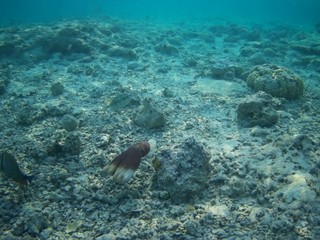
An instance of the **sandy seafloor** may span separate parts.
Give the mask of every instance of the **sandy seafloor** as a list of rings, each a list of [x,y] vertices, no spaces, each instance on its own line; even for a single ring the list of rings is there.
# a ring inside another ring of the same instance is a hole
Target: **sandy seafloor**
[[[317,239],[320,235],[320,185],[319,181],[320,157],[319,139],[320,91],[320,35],[315,29],[307,30],[273,24],[266,25],[221,23],[193,24],[186,22],[164,25],[106,19],[87,21],[70,21],[41,25],[6,27],[0,29],[0,79],[4,88],[0,100],[0,147],[14,154],[23,170],[36,177],[28,187],[21,186],[1,174],[0,183],[0,239],[232,239]],[[269,62],[286,68],[303,78],[305,85],[304,97],[293,101],[279,99],[279,122],[267,128],[239,126],[236,111],[239,102],[255,93],[246,86],[245,79],[233,76],[223,79],[209,75],[212,66],[237,66],[247,73],[253,66]],[[153,169],[152,159],[162,149],[177,146],[190,137],[204,144],[211,155],[210,163],[212,168],[205,189],[189,199],[176,203],[167,193],[152,186]],[[149,140],[153,149],[143,160],[134,178],[128,183],[118,183],[102,173],[103,166],[129,146],[142,140]],[[144,99],[149,99],[166,118],[164,127],[152,129],[137,126],[133,120]],[[69,132],[62,128],[62,119],[67,114],[72,115],[79,123],[78,129]],[[75,145],[56,150],[53,145],[68,135],[76,136]],[[65,87],[61,95],[53,96],[51,88],[58,81]],[[113,106],[116,97],[124,93],[130,99]]]

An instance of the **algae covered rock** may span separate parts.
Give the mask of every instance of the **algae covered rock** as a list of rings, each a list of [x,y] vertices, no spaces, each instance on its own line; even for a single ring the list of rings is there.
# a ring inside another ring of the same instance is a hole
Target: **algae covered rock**
[[[64,130],[60,131],[57,131],[55,135],[54,135],[51,143],[48,147],[47,150],[47,154],[50,156],[75,156],[80,154],[81,152],[81,147],[82,143],[78,132],[68,132]]]
[[[238,105],[237,110],[237,119],[238,123],[244,127],[252,127],[256,126],[265,127],[270,127],[275,124],[278,120],[278,114],[274,109],[274,105],[276,105],[275,101],[272,96],[263,92],[259,92],[254,95],[246,98]]]
[[[161,150],[157,156],[153,160],[153,166],[156,172],[154,178],[154,188],[160,190],[168,192],[170,197],[173,202],[186,202],[197,196],[200,192],[206,188],[206,185],[209,178],[210,170],[209,162],[210,154],[206,149],[204,145],[192,138],[188,138],[179,145],[169,148]]]
[[[289,70],[276,65],[270,64],[265,64],[254,67],[249,73],[247,79],[247,85],[256,91],[263,91],[270,94],[275,97],[281,97],[290,100],[298,99],[303,95],[304,91],[304,83],[302,79],[298,76],[290,72]]]
[[[164,114],[161,112],[152,104],[150,99],[145,99],[141,107],[134,120],[134,123],[138,126],[152,129],[157,128],[163,127],[164,126],[166,121],[165,120]]]
[[[18,220],[13,224],[13,234],[18,237],[16,238],[7,238],[5,237],[1,239],[19,239],[24,238],[21,236],[25,236],[25,233],[29,233],[28,234],[35,237],[39,235],[43,230],[47,229],[49,225],[49,221],[47,217],[43,214],[42,215],[38,207],[43,207],[41,203],[38,203],[38,205],[31,206],[29,205],[22,208],[21,208],[19,216],[20,216]]]
[[[220,189],[220,193],[229,197],[234,198],[238,198],[244,196],[246,196],[248,193],[248,183],[246,179],[240,178],[237,176],[233,176],[229,178],[227,184],[223,185]]]
[[[62,94],[63,94],[64,90],[64,87],[62,83],[60,82],[56,82],[52,84],[50,89],[53,96],[58,96]]]
[[[219,79],[232,80],[235,78],[240,78],[241,74],[244,72],[242,68],[231,62],[225,60],[221,60],[214,63],[210,68],[210,72],[209,76],[215,79]]]
[[[263,53],[261,52],[256,52],[250,56],[248,60],[248,61],[254,65],[257,65],[266,63],[267,61]]]
[[[201,69],[200,76],[208,77],[219,80],[233,80],[236,78],[240,78],[244,71],[241,67],[227,59],[223,59],[218,61],[210,62],[206,63],[203,67],[203,69]]]
[[[42,114],[36,106],[29,102],[25,101],[24,101],[16,105],[17,110],[14,116],[15,122],[19,125],[27,126],[32,124],[36,121],[42,117]]]
[[[49,37],[45,38],[42,44],[46,44],[48,53],[52,54],[56,53],[60,53],[63,55],[68,55],[76,53],[80,53],[89,54],[92,50],[90,46],[84,39],[84,35],[86,35],[89,33],[85,33],[82,28],[75,25],[73,26],[61,26],[59,30],[55,31],[53,35]]]
[[[139,98],[135,94],[125,92],[127,93],[121,93],[112,98],[110,102],[110,107],[115,111],[117,111],[123,108],[130,106],[137,105],[139,102]]]
[[[79,124],[78,120],[74,117],[71,115],[68,114],[64,115],[61,121],[61,124],[64,129],[68,131],[73,131],[77,129]]]

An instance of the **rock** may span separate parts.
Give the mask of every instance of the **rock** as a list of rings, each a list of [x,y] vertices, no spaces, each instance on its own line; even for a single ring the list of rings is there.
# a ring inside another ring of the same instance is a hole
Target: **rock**
[[[117,111],[125,107],[129,106],[138,105],[139,102],[139,98],[133,94],[131,93],[121,93],[112,98],[112,99],[110,103],[110,107],[115,111]]]
[[[271,133],[266,129],[262,128],[257,127],[253,128],[250,132],[251,136],[264,138],[265,137]]]
[[[294,44],[290,47],[294,50],[303,54],[307,55],[311,55],[320,56],[320,48],[319,44],[318,44],[309,43],[304,45],[302,44]]]
[[[261,35],[259,31],[258,30],[254,30],[250,32],[247,32],[246,35],[247,36],[245,36],[248,41],[260,41],[261,39]]]
[[[79,155],[81,152],[81,141],[80,137],[78,133],[69,133],[65,139],[62,149],[62,151],[66,154],[73,156],[74,155]]]
[[[76,231],[77,231],[77,229],[81,226],[82,222],[82,220],[74,220],[76,221],[69,222],[66,227],[66,233],[72,233]]]
[[[251,56],[258,51],[259,51],[259,50],[251,46],[244,46],[246,47],[242,47],[240,50],[240,55],[244,57],[248,57]]]
[[[96,143],[98,147],[103,147],[107,146],[110,142],[111,140],[111,136],[108,134],[104,134],[100,135],[97,139],[97,143]]]
[[[76,29],[76,27],[67,27],[63,26],[62,28],[53,35],[44,39],[42,43],[43,45],[47,45],[47,50],[48,54],[60,53],[65,56],[72,55],[70,54],[78,53],[89,54],[92,50],[88,43],[84,41],[82,35],[84,34],[79,30],[81,29]]]
[[[33,124],[40,116],[40,114],[38,112],[38,110],[35,106],[28,102],[23,102],[18,105],[16,114],[15,116],[15,120],[17,124],[27,126]]]
[[[14,223],[13,230],[13,234],[17,236],[21,236],[25,232],[29,234],[34,237],[39,236],[40,232],[48,227],[49,223],[48,219],[43,215],[41,214],[40,210],[31,206],[24,206],[21,213],[20,212],[21,217],[18,221]]]
[[[248,185],[247,181],[243,179],[236,176],[232,176],[229,180],[227,184],[222,186],[220,189],[220,193],[229,197],[233,198],[237,198],[242,197],[248,195]]]
[[[263,64],[267,62],[265,58],[263,53],[261,52],[257,52],[255,53],[249,57],[249,62],[250,62],[255,65]]]
[[[161,150],[157,156],[153,160],[153,165],[155,172],[153,183],[154,188],[168,192],[172,201],[177,203],[180,202],[189,202],[194,196],[198,196],[200,192],[206,188],[206,185],[209,178],[210,168],[209,164],[210,154],[201,143],[197,142],[194,138],[188,138],[179,145]]]
[[[34,84],[31,83],[32,80],[30,80],[30,84],[26,84],[27,80],[28,81],[26,78],[26,82],[18,81],[12,81],[10,85],[10,89],[12,90],[12,94],[13,94],[19,97],[27,97],[36,94],[39,88],[39,87]]]
[[[217,61],[219,62],[215,62],[211,67],[210,65],[209,76],[215,79],[219,79],[232,80],[235,78],[240,78],[240,77],[244,71],[241,67],[234,64],[230,62],[226,61]]]
[[[299,151],[305,152],[309,151],[314,150],[317,148],[317,145],[315,141],[313,141],[313,139],[308,136],[304,134],[297,134],[299,135],[294,135],[292,141],[292,146]]]
[[[225,42],[233,43],[244,40],[244,39],[250,41],[250,35],[249,35],[247,30],[243,27],[235,24],[231,24],[229,25],[224,27],[224,33],[228,35],[222,40]],[[251,36],[254,37],[254,34]]]
[[[320,72],[320,59],[317,57],[312,57],[314,58],[311,58],[309,63],[308,64],[308,68],[309,66],[311,70],[312,69],[318,72]]]
[[[265,48],[263,51],[263,55],[267,57],[271,57],[272,58],[278,56],[277,52],[271,48]]]
[[[165,120],[164,114],[154,107],[150,100],[151,99],[145,99],[137,114],[134,119],[134,123],[138,126],[152,129],[155,128],[159,128],[164,126],[166,121]]]
[[[127,66],[128,70],[137,71],[144,71],[147,67],[148,66],[144,65],[137,61],[133,61],[135,62],[129,62]]]
[[[223,38],[224,43],[225,42],[228,43],[235,43],[241,40],[243,38],[239,35],[229,35]]]
[[[10,42],[1,42],[0,46],[0,50],[1,56],[8,57],[12,56],[15,52],[15,44]]]
[[[173,56],[178,55],[179,52],[178,49],[173,46],[169,44],[165,44],[167,43],[163,44],[160,44],[155,47],[155,50],[160,53],[166,55]]]
[[[50,228],[46,228],[48,229],[45,229],[41,232],[40,237],[40,239],[49,239],[51,234],[53,233],[53,230]]]
[[[289,221],[288,222],[286,218],[278,220],[277,220],[273,222],[272,226],[272,230],[278,232],[288,232],[290,229],[291,231],[293,226]]]
[[[270,127],[275,124],[278,120],[278,116],[277,112],[273,109],[274,102],[272,96],[263,92],[259,92],[254,95],[246,98],[238,105],[237,110],[237,119],[238,123],[244,127],[252,127],[256,126],[265,127]]]
[[[52,84],[50,89],[52,94],[52,96],[57,96],[62,95],[64,91],[64,87],[62,83],[60,82],[56,82]]]
[[[138,59],[138,57],[137,53],[133,50],[118,46],[114,46],[109,49],[109,56],[114,57],[122,58],[130,61]]]
[[[200,227],[198,222],[194,220],[187,220],[183,225],[187,233],[188,234],[192,236],[197,236],[199,231],[199,227]],[[201,236],[200,234],[199,238]]]
[[[25,226],[27,230],[31,235],[38,236],[40,232],[44,229],[48,227],[48,221],[43,215],[39,213],[35,213],[30,216],[27,217],[29,218],[27,221],[26,226]]]
[[[209,27],[208,28],[209,32],[210,32],[214,35],[218,37],[224,36],[223,35],[225,32],[225,26],[219,25],[214,25]]]
[[[69,174],[67,170],[62,168],[63,169],[58,169],[60,168],[56,169],[55,168],[54,175],[53,173],[50,177],[50,182],[55,186],[59,188],[63,185],[65,184],[66,180],[69,176]],[[68,189],[69,188],[65,188],[66,192]],[[58,200],[58,199],[59,198],[55,199]],[[69,190],[70,192],[70,189]]]
[[[190,57],[183,60],[184,67],[185,66],[189,68],[192,68],[197,66],[198,62],[198,61],[197,59],[193,57]]]
[[[168,87],[164,87],[164,89],[162,91],[163,96],[167,98],[173,98],[175,96],[173,91],[169,88]]]
[[[9,233],[7,234],[3,234],[2,236],[2,240],[17,240],[22,239],[20,237],[12,235],[13,234]]]
[[[77,132],[73,132],[69,133],[64,130],[62,131],[57,131],[56,135],[53,137],[54,139],[47,149],[47,154],[50,156],[62,156],[66,155],[73,156],[79,155],[81,152],[81,140],[79,135]]]
[[[271,64],[265,64],[254,67],[250,72],[247,79],[247,85],[256,91],[263,91],[270,94],[275,97],[282,97],[291,100],[298,99],[303,95],[304,91],[304,83],[302,79],[288,70],[279,66]]]
[[[62,128],[68,131],[73,131],[77,129],[79,124],[78,120],[74,117],[68,114],[66,115],[64,115],[61,122]]]
[[[90,97],[93,98],[102,98],[100,97],[104,96],[105,92],[103,89],[97,87],[97,88],[92,89],[90,93]]]
[[[54,117],[59,117],[64,115],[71,111],[69,107],[64,103],[59,104],[59,105],[48,103],[47,104],[42,110],[43,111],[44,111],[47,116]]]
[[[286,178],[289,183],[281,187],[275,194],[275,195],[282,196],[283,200],[287,203],[289,208],[298,208],[303,204],[313,204],[316,199],[316,193],[308,184],[309,181],[315,181],[312,177],[307,174],[303,174],[295,173],[297,174],[290,175]]]

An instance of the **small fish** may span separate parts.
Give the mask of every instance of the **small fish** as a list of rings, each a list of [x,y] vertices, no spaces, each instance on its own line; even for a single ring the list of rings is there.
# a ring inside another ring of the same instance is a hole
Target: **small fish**
[[[31,181],[33,178],[33,176],[28,176],[21,171],[16,160],[14,156],[6,151],[1,151],[0,154],[0,170],[3,171],[6,176],[13,179],[15,181],[22,185],[28,185]]]
[[[105,169],[108,173],[108,174],[112,175],[114,179],[119,180],[124,182],[128,182],[134,174],[135,172],[138,168],[140,164],[142,157],[146,156],[149,153],[150,149],[150,144],[147,142],[139,142],[129,148],[111,161],[111,163],[106,166]]]

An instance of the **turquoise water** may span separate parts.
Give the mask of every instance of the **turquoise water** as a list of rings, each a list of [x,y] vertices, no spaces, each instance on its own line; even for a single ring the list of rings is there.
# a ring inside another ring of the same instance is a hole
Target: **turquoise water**
[[[0,239],[58,240],[62,239],[217,240],[319,239],[320,233],[320,21],[320,0],[295,1],[291,0],[197,0],[192,1],[174,0],[2,0],[0,9]]]
[[[84,0],[49,0],[45,1],[39,0],[28,1],[18,0],[13,0],[9,1],[2,1],[0,12],[0,23],[5,24],[51,21],[74,18],[106,17],[105,16],[122,18],[127,19],[141,19],[156,21],[187,20],[185,21],[215,19],[246,21],[253,21],[274,22],[285,24],[311,25],[320,21],[320,0],[297,1],[291,0],[234,0],[219,1],[201,0],[189,0],[185,1],[173,0],[166,0],[162,1],[152,0],[111,0],[107,1],[99,0],[88,1]]]

